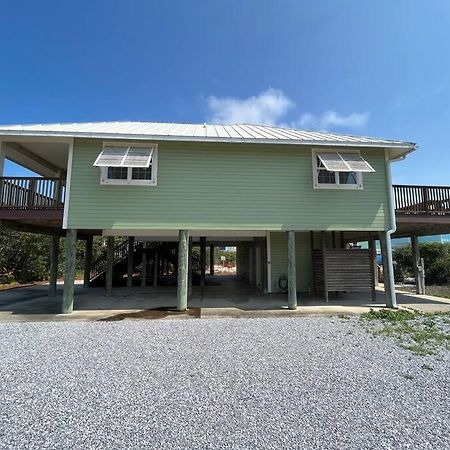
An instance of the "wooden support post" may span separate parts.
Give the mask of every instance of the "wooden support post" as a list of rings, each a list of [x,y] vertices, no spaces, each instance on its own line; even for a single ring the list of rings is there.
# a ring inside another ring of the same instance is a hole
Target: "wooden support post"
[[[374,239],[369,232],[369,239],[368,243],[369,253],[369,261],[372,278],[371,283],[371,289],[372,301],[375,302],[376,300],[376,291],[375,287],[378,283],[378,277],[376,247],[375,239]]]
[[[58,270],[59,250],[59,246],[60,238],[59,234],[55,233],[51,238],[50,253],[50,267],[49,290],[49,296],[55,296],[57,292],[57,282]]]
[[[315,283],[316,277],[314,265],[314,261],[315,239],[314,231],[310,231],[310,262],[312,270],[311,271],[312,278],[311,283],[311,292],[314,297],[315,297],[317,293],[316,291],[316,287]]]
[[[147,275],[147,265],[148,267],[147,260],[147,252],[145,248],[145,246],[142,253],[141,276],[141,287],[146,287]]]
[[[373,282],[374,286],[378,286],[378,263],[377,259],[376,242],[376,238],[371,235],[369,237],[368,245],[371,261],[371,269],[373,277]]]
[[[179,311],[183,311],[187,309],[188,287],[189,245],[189,230],[179,230],[179,253],[178,274],[177,297],[177,308]]]
[[[105,293],[105,295],[108,297],[112,296],[113,272],[114,260],[114,236],[107,236],[107,247],[106,270]]]
[[[214,245],[210,245],[210,275],[214,275],[214,271],[215,255],[215,249]]]
[[[324,297],[326,302],[328,303],[329,301],[328,283],[327,264],[327,253],[326,236],[326,232],[322,230],[321,235],[321,245],[323,260],[323,272],[324,282],[323,280],[324,286]]]
[[[344,235],[344,233],[342,230],[340,233],[340,248],[345,249],[346,247]]]
[[[248,249],[248,262],[249,260],[248,268],[248,272],[249,284],[254,285],[255,278],[254,273],[254,248],[253,243]]]
[[[128,239],[128,246],[127,267],[127,287],[130,288],[133,286],[133,282],[134,262],[134,255],[135,239],[132,235]]]
[[[386,306],[392,308],[397,308],[395,289],[394,274],[393,264],[391,243],[390,236],[385,232],[380,232],[380,242],[382,255],[383,265],[383,270],[384,284],[386,300]]]
[[[189,237],[188,259],[188,298],[190,299],[192,298],[193,286],[192,273],[193,275],[192,258],[192,249],[193,251],[192,237]],[[178,262],[179,260],[179,250],[178,252]]]
[[[84,273],[83,286],[84,288],[88,288],[90,284],[91,268],[92,264],[93,244],[93,236],[88,236],[86,239],[85,245],[84,266]]]
[[[288,295],[288,308],[293,310],[297,310],[297,294],[296,271],[296,252],[295,231],[288,231]]]
[[[421,269],[421,264],[420,247],[418,237],[415,235],[411,235],[411,243],[413,259],[414,276],[415,278],[416,293],[421,295],[424,294],[424,286],[422,282]]]
[[[68,314],[73,311],[74,295],[74,287],[76,264],[77,231],[73,229],[68,229],[66,232],[65,266],[62,306],[62,314]]]
[[[259,288],[261,288],[261,246],[260,242],[257,242],[255,248],[255,285]]]
[[[153,287],[157,287],[158,283],[158,276],[159,260],[158,249],[156,249],[154,255],[153,274]]]
[[[206,237],[200,237],[200,283],[201,287],[205,287],[206,283]]]

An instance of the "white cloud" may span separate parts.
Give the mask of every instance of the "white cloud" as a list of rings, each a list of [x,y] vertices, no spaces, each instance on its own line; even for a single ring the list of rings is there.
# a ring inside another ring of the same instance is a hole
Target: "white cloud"
[[[214,123],[230,124],[243,123],[270,125],[276,125],[307,129],[324,130],[339,128],[348,128],[359,129],[364,127],[369,119],[369,113],[367,112],[344,115],[332,110],[328,110],[322,114],[303,113],[295,120],[286,120],[287,114],[297,105],[280,90],[268,89],[258,95],[243,99],[232,97],[221,97],[211,96],[206,100],[210,115],[207,122]]]
[[[359,129],[364,127],[367,123],[369,119],[369,112],[359,113],[353,113],[346,115],[342,115],[334,111],[330,110],[320,115],[316,115],[309,113],[302,114],[298,120],[293,123],[295,125],[302,128],[324,130],[332,128],[355,128]]]
[[[254,96],[244,99],[240,99],[231,97],[219,98],[211,95],[206,102],[212,114],[208,121],[212,123],[245,123],[271,125],[275,125],[295,105],[281,90],[269,89],[256,96]]]

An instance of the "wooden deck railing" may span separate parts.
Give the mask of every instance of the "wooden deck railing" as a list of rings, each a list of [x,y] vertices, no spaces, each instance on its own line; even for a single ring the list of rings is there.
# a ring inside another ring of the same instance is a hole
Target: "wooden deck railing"
[[[90,278],[91,281],[96,277],[105,272],[107,268],[107,259],[106,255],[101,255],[98,259],[94,261],[91,267]],[[117,245],[114,249],[114,253],[113,264],[115,264],[127,257],[129,252],[128,243],[128,238]],[[138,241],[134,241],[133,248],[133,252],[143,244]]]
[[[0,209],[62,209],[64,205],[65,195],[65,179],[61,178],[22,177],[0,177]]]
[[[410,214],[417,215],[421,214],[438,215],[450,215],[450,186],[427,186],[405,185],[393,185],[396,214]]]

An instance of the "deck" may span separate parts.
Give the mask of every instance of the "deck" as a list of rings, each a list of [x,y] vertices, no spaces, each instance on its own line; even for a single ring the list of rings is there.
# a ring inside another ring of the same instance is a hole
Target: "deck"
[[[27,231],[45,232],[48,229],[62,229],[63,211],[66,192],[66,180],[62,178],[24,177],[0,177],[0,221],[7,223],[12,223],[15,228]]]

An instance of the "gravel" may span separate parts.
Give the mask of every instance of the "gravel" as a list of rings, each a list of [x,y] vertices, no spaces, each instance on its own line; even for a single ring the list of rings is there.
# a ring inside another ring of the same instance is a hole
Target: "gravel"
[[[292,448],[350,449],[450,448],[449,353],[434,357],[420,357],[399,347],[393,339],[371,336],[358,323],[358,319],[310,318],[190,320],[142,320],[115,322],[0,324],[0,448],[92,448],[269,449]]]

